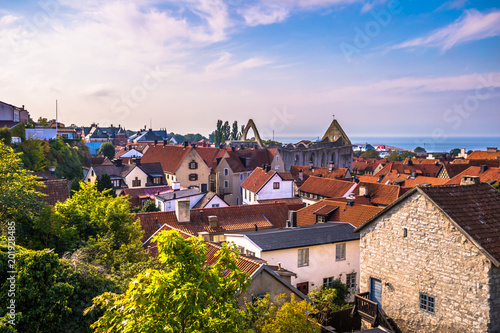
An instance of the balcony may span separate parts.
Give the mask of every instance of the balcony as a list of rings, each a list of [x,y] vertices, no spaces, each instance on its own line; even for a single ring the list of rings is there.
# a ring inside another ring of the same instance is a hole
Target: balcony
[[[352,311],[352,316],[360,316],[364,320],[370,323],[372,327],[382,326],[391,332],[397,332],[397,331],[393,324],[390,323],[390,320],[385,313],[379,306],[376,302],[370,300],[370,292],[366,292],[355,295],[354,303],[354,307]]]

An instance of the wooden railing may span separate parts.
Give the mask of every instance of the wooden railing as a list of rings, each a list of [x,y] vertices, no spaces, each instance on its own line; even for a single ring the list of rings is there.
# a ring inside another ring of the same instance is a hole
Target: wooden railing
[[[355,295],[354,306],[352,313],[353,316],[358,315],[363,319],[371,323],[372,326],[375,327],[380,325],[388,329],[392,332],[396,332],[392,326],[389,322],[385,313],[379,306],[376,302],[369,300],[369,292],[359,294]]]

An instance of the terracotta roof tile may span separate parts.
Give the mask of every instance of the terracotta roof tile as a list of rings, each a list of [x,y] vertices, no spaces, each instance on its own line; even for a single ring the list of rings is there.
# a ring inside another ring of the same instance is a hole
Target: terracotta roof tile
[[[367,190],[367,194],[373,204],[380,205],[389,205],[394,201],[401,195],[400,191],[401,187],[394,185],[388,185],[377,183],[364,182],[360,182],[356,188],[352,193],[357,196],[360,195],[360,191],[361,187],[365,187]]]
[[[216,159],[219,154],[221,150],[220,148],[210,147],[195,147],[196,151],[198,154],[209,168],[214,169],[216,168],[217,164]]]
[[[352,182],[334,179],[325,178],[310,176],[303,184],[303,185],[299,187],[299,191],[310,193],[332,198],[333,197],[342,197],[346,195],[357,183]]]
[[[285,203],[288,207],[289,210],[298,210],[306,206],[305,205],[304,203],[300,198],[296,197],[291,197],[293,198],[288,198],[270,199],[258,200],[259,205],[260,204],[269,203]]]
[[[233,172],[240,172],[251,171],[258,167],[260,167],[265,164],[269,165],[272,163],[274,156],[277,152],[270,149],[248,149],[232,151],[231,149],[228,149],[224,157],[227,161],[230,167]],[[243,162],[248,157],[250,164],[248,168],[245,166]]]
[[[120,196],[128,195],[132,206],[141,207],[142,205],[142,199],[149,198],[153,200],[155,195],[163,193],[172,190],[172,186],[151,186],[153,187],[135,188],[125,188],[121,191]]]
[[[140,160],[144,163],[153,162],[160,162],[164,171],[166,172],[175,173],[187,156],[189,152],[193,149],[191,146],[186,147],[180,146],[159,144],[155,146],[153,145],[148,148]]]
[[[178,223],[176,218],[175,211],[162,212],[140,213],[137,216],[145,233],[145,239],[149,238],[161,225],[165,224],[193,235],[197,235],[201,232],[218,233],[222,233],[232,231],[247,231],[254,230],[256,224],[259,229],[278,228],[285,227],[288,216],[288,208],[286,204],[282,203],[263,204],[223,207],[192,209],[190,213],[191,215],[191,222],[183,223]],[[208,216],[218,216],[218,227],[213,228],[209,226]]]
[[[486,167],[481,173],[483,167],[475,166],[471,166],[455,176],[446,183],[448,185],[459,185],[463,176],[475,176],[480,177],[480,181],[484,183],[488,182],[490,184],[500,183],[500,168],[494,168],[496,167],[490,168]]]
[[[54,205],[58,202],[63,202],[67,200],[70,196],[70,188],[71,182],[66,179],[59,180],[52,180],[42,181],[45,187],[41,187],[37,190],[47,196],[40,197],[38,201],[44,202],[50,205]]]
[[[329,211],[333,211],[333,213],[327,222],[344,222],[352,224],[354,227],[358,227],[370,218],[382,210],[382,208],[371,205],[358,204],[355,200],[354,206],[348,206],[347,203],[339,200],[331,199],[325,199],[308,206],[298,211],[297,212],[297,223],[299,226],[316,224],[316,220],[317,212]],[[338,209],[334,208],[338,207]]]
[[[478,159],[482,159],[495,160],[500,159],[500,151],[496,150],[498,151],[494,152],[482,151],[478,150],[474,151],[469,155],[467,157],[468,160]]]
[[[252,192],[256,193],[273,177],[276,172],[272,170],[267,171],[261,167],[258,167],[252,172],[242,184],[241,187],[247,189]]]
[[[428,184],[433,186],[446,184],[449,180],[440,178],[421,176],[417,176],[412,180],[411,175],[407,174],[401,174],[394,171],[386,174],[380,172],[376,175],[367,175],[359,176],[358,179],[362,182],[373,183],[377,183],[391,185],[395,185],[400,182],[402,188],[411,188],[417,185],[421,185]]]
[[[295,180],[299,180],[300,171],[302,171],[303,181],[304,181],[310,176],[316,176],[325,178],[346,179],[349,175],[349,168],[333,168],[331,173],[329,167],[317,167],[311,168],[304,166],[292,165],[290,168],[290,172]]]

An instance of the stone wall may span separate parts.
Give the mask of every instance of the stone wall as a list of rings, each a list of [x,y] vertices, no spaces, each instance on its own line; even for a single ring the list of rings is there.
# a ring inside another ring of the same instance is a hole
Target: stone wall
[[[499,333],[500,331],[500,268],[492,265],[492,269],[490,271],[490,284],[491,288],[490,297],[490,319],[491,317],[490,323],[488,327],[490,332]]]
[[[491,295],[489,281],[499,279],[498,269],[492,270],[491,263],[449,220],[438,208],[417,191],[403,202],[390,210],[361,231],[360,247],[361,251],[361,292],[369,291],[370,277],[376,278],[382,281],[382,307],[388,316],[393,319],[403,332],[439,332],[443,333],[470,332],[495,332],[488,329],[490,321],[490,302],[497,302],[497,312],[500,297],[498,289],[494,288],[496,295]],[[435,297],[435,314],[420,310],[419,303],[420,292]],[[405,227],[407,231],[407,237],[403,237]]]

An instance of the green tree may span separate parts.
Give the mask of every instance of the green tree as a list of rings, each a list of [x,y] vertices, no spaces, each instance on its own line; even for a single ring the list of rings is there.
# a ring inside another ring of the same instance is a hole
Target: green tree
[[[71,180],[79,180],[83,178],[83,171],[82,169],[83,161],[89,157],[88,149],[84,143],[77,143],[73,145],[66,143],[61,139],[50,140],[48,151],[46,153],[47,159],[50,165],[56,165],[56,174],[58,178],[65,178]]]
[[[0,225],[4,225],[10,219],[14,219],[26,217],[31,217],[41,209],[42,205],[37,199],[42,196],[37,190],[41,185],[32,174],[23,168],[23,164],[20,158],[20,154],[14,153],[12,148],[0,142]]]
[[[442,157],[442,154],[440,153],[435,153],[432,155],[434,158],[438,158]]]
[[[415,148],[414,151],[416,153],[425,153],[426,151],[425,149],[419,146]]]
[[[348,307],[349,306],[346,301],[349,294],[349,290],[346,284],[342,283],[339,279],[333,281],[332,286],[325,288],[317,289],[313,291],[308,295],[313,302],[314,306],[317,311],[317,317],[320,323],[326,323],[328,318],[331,313]]]
[[[12,136],[12,135],[10,131],[7,127],[4,127],[0,129],[0,140],[3,140],[3,143],[9,145],[11,144]]]
[[[231,134],[231,128],[229,122],[230,121],[225,121],[222,129],[223,139],[222,143],[224,143],[226,141],[230,140]]]
[[[405,160],[406,158],[410,158],[410,159],[416,156],[417,156],[417,154],[413,152],[409,151],[405,152],[400,154],[400,160]]]
[[[87,311],[100,307],[105,309],[104,315],[91,326],[97,332],[238,332],[242,330],[244,312],[236,307],[236,291],[245,292],[249,276],[236,266],[237,251],[225,245],[217,254],[218,261],[210,267],[206,262],[207,245],[199,238],[192,237],[185,240],[177,231],[164,231],[153,239],[158,242],[159,260],[165,268],[160,270],[149,269],[137,276],[124,294],[106,293],[94,299],[94,306]]]
[[[96,179],[96,186],[98,191],[103,192],[107,189],[106,193],[111,196],[116,197],[116,192],[114,188],[114,186],[111,180],[111,178],[108,174],[104,173],[99,178],[99,175]]]
[[[113,160],[115,155],[115,149],[114,145],[110,142],[106,142],[102,144],[98,151],[98,154],[101,155],[108,157],[108,159]]]
[[[362,158],[380,158],[379,152],[374,149],[369,149],[364,152],[364,153],[359,156]]]
[[[162,210],[156,205],[154,200],[146,200],[146,201],[143,206],[141,210],[143,212],[157,212]]]
[[[218,119],[217,124],[214,136],[214,143],[217,147],[218,146],[223,143],[223,124],[222,120]]]
[[[299,302],[295,300],[295,295],[292,294],[289,302],[283,293],[278,299],[276,303],[270,302],[270,298],[268,294],[264,298],[252,303],[246,303],[247,309],[247,325],[251,332],[260,333],[319,333],[321,330],[316,320],[312,317],[317,311],[308,301],[304,300]]]
[[[17,151],[22,152],[21,159],[26,169],[36,172],[45,171],[47,168],[47,160],[44,151],[44,141],[35,139],[28,139],[23,142],[18,146]]]
[[[388,161],[399,161],[400,159],[400,152],[396,150],[392,150],[386,157]]]
[[[46,127],[50,127],[50,125],[47,119],[48,118],[43,118],[40,116],[37,121],[36,124],[39,126]]]
[[[460,148],[455,148],[451,150],[450,153],[451,156],[458,156],[460,154],[461,150]]]
[[[12,134],[13,137],[20,137],[23,142],[26,138],[25,126],[24,122],[20,122],[10,130]]]
[[[494,184],[493,187],[497,189],[499,192],[500,190],[500,183],[496,183],[498,184]]]
[[[231,138],[231,140],[238,140],[240,135],[237,121],[234,121],[232,125]]]

